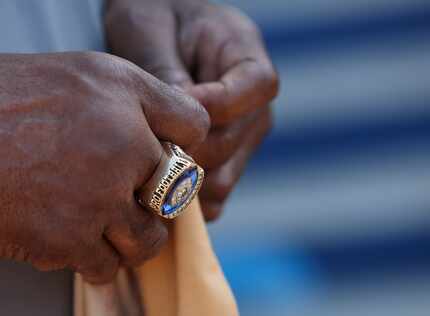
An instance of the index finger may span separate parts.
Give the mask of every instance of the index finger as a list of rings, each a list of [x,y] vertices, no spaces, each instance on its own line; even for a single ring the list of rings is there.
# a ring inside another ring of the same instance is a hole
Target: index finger
[[[221,76],[218,81],[203,83],[198,84],[187,89],[187,92],[199,101],[205,107],[209,114],[213,125],[225,125],[242,116],[254,111],[258,108],[266,105],[278,94],[279,82],[277,74],[271,62],[266,53],[263,45],[257,36],[250,37],[252,38],[237,40],[231,40],[225,44],[221,52],[219,61]]]

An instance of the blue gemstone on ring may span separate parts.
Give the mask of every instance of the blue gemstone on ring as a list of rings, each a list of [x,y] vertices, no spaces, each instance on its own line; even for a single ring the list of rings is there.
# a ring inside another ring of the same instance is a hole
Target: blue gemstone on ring
[[[194,192],[197,183],[198,177],[198,173],[197,168],[193,168],[184,172],[176,181],[173,187],[166,197],[165,201],[162,206],[163,215],[168,215],[173,213],[184,204],[192,193]]]

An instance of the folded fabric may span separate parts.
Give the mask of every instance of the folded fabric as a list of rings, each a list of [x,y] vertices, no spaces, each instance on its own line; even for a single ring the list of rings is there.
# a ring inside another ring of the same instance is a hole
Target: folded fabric
[[[141,267],[133,270],[121,270],[113,283],[101,286],[96,286],[85,283],[79,274],[75,276],[74,316],[225,316],[239,316],[234,297],[212,249],[198,200],[190,205],[189,209],[171,223],[169,227],[169,241],[158,256]]]

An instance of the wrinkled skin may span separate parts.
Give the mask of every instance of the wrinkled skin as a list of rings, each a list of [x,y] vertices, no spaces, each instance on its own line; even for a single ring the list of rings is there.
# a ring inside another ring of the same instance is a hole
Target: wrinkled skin
[[[168,140],[187,148],[197,146],[205,139],[209,126],[209,116],[202,106],[185,94],[164,84],[132,63],[111,55],[99,53],[61,53],[57,54],[0,54],[0,224],[0,258],[29,262],[41,270],[48,271],[67,267],[81,273],[87,281],[94,283],[108,282],[114,277],[119,265],[134,266],[153,256],[166,240],[167,232],[159,218],[138,205],[134,197],[135,190],[145,184],[158,164],[162,151],[159,140]]]
[[[212,124],[209,135],[204,143],[189,150],[201,165],[206,169],[207,175],[200,196],[206,219],[211,220],[217,218],[222,210],[225,201],[240,176],[247,161],[271,126],[271,113],[269,103],[278,93],[278,78],[271,62],[267,55],[258,30],[252,21],[234,8],[214,4],[201,0],[108,0],[105,17],[108,42],[112,53],[130,60],[168,84],[181,89],[198,100],[209,112]]]

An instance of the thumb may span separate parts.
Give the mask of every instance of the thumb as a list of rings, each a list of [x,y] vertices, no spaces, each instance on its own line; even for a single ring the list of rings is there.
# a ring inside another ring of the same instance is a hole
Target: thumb
[[[204,107],[195,99],[179,89],[175,89],[138,67],[134,67],[136,71],[133,77],[134,83],[132,87],[138,98],[147,122],[152,131],[158,140],[172,142],[184,149],[188,149],[196,147],[206,139],[210,126],[210,118]]]
[[[117,55],[131,61],[167,84],[181,88],[186,88],[192,85],[192,80],[179,55],[177,44],[177,34],[175,18],[170,8],[159,4],[153,4],[143,10],[138,10],[136,7],[136,12],[126,14],[128,18],[111,16],[108,20],[107,25],[107,39],[113,54]]]

